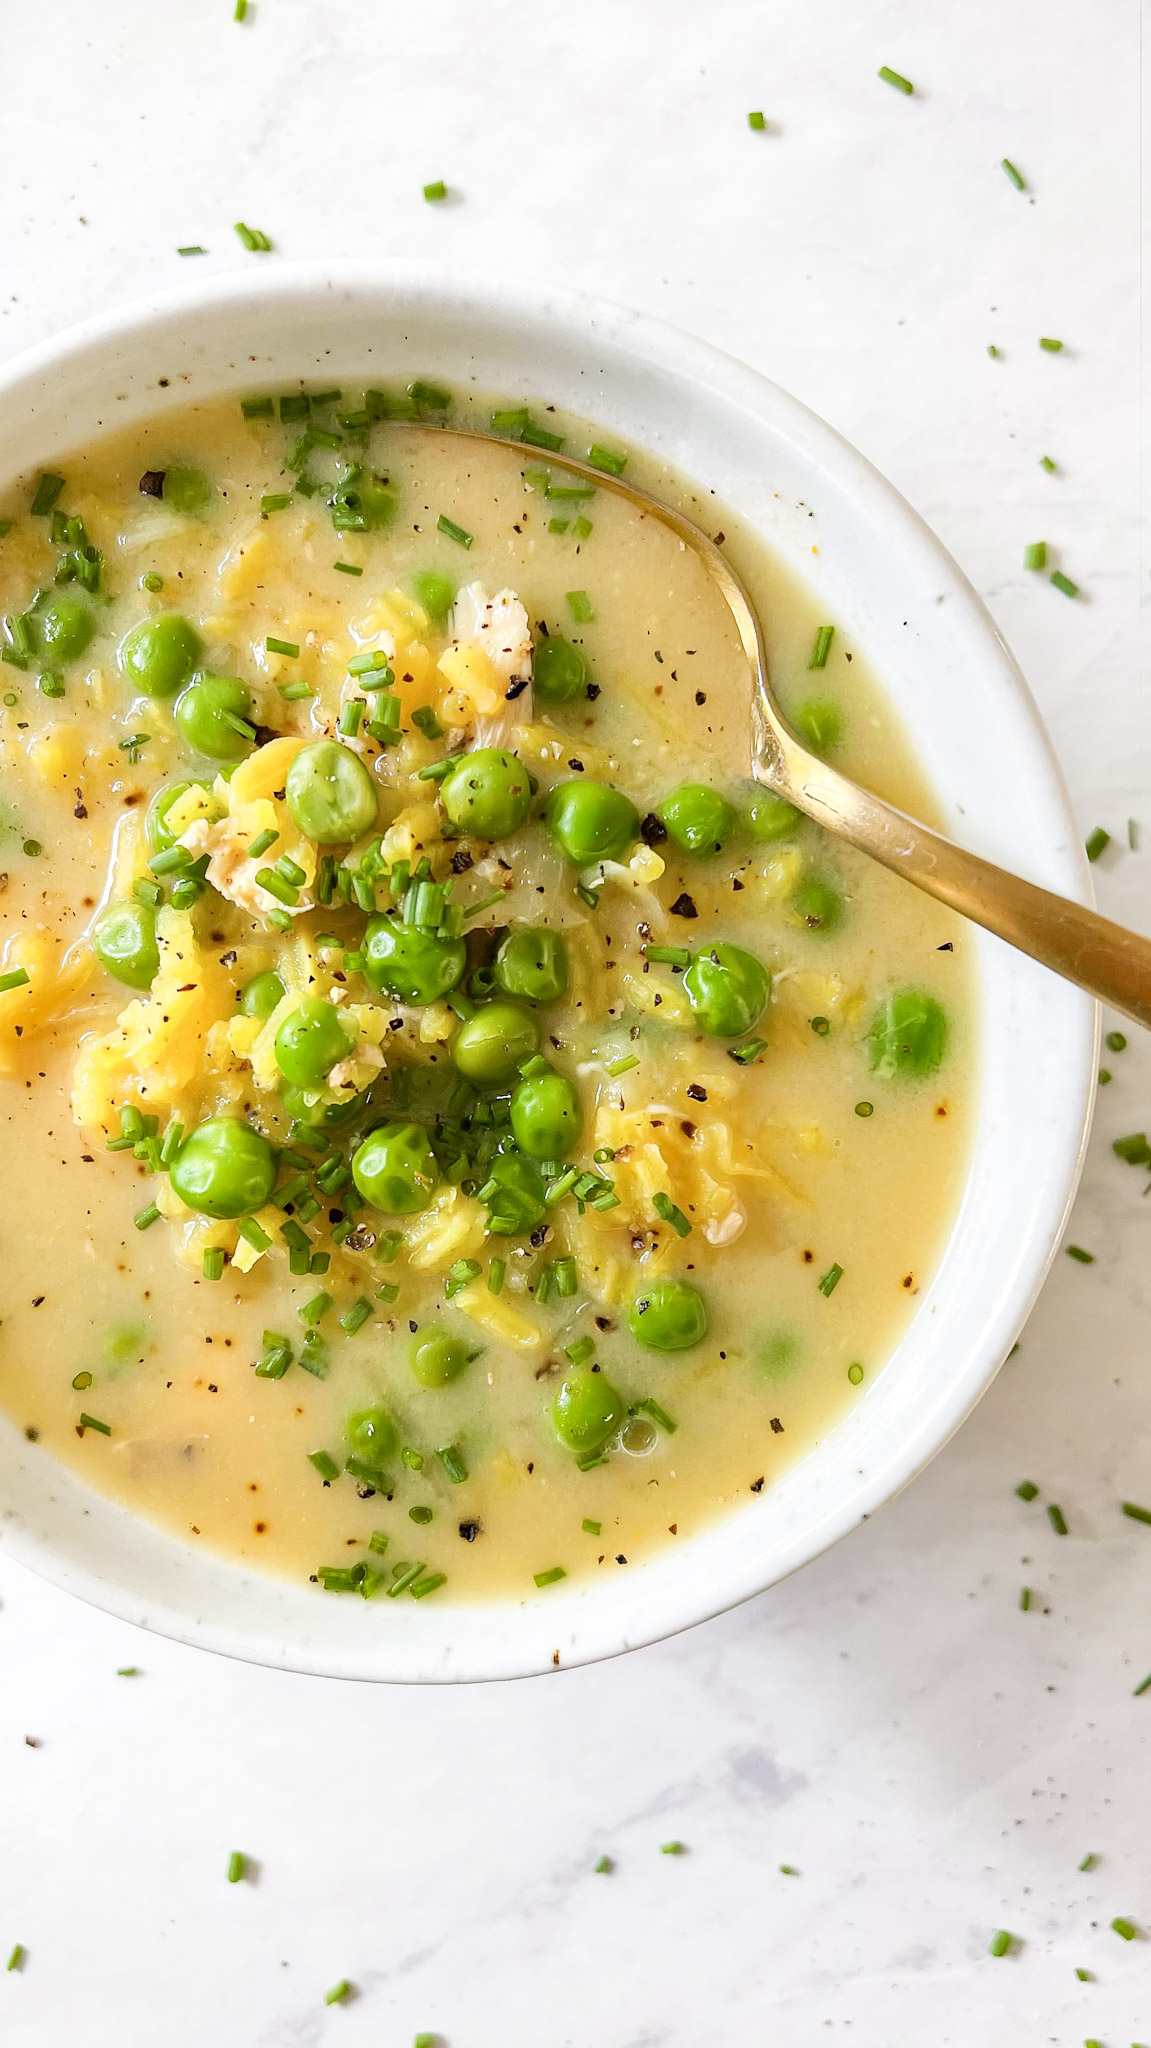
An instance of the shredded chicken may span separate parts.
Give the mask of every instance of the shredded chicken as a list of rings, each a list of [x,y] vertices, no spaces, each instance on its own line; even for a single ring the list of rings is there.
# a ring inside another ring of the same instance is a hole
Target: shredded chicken
[[[228,900],[253,914],[265,916],[269,911],[288,908],[292,916],[300,916],[314,907],[314,897],[310,889],[301,890],[298,904],[286,906],[256,882],[256,874],[262,863],[249,857],[247,838],[236,819],[226,817],[214,823],[201,819],[194,820],[181,837],[180,842],[195,859],[210,854],[207,878],[215,889]]]
[[[455,643],[479,645],[495,670],[509,683],[531,681],[532,642],[526,609],[515,592],[506,587],[490,598],[482,585],[476,582],[463,587],[457,594],[454,615]]]

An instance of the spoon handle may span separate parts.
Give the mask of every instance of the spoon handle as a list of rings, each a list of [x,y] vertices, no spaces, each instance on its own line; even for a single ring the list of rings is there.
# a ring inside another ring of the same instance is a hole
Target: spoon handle
[[[1024,880],[959,847],[855,785],[777,730],[755,753],[756,777],[818,822],[894,872],[1146,1028],[1151,1029],[1151,940],[1110,922],[1093,911]]]

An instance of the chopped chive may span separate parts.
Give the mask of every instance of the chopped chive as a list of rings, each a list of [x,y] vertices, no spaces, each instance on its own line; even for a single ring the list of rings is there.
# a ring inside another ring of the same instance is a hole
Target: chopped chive
[[[1094,1981],[1090,1972],[1084,1968],[1076,1967],[1075,1974],[1077,1979],[1082,1982],[1087,1982]]]
[[[432,203],[443,201],[447,195],[446,183],[440,179],[424,185],[422,189],[425,201]]]
[[[352,698],[342,707],[337,724],[337,728],[341,735],[347,737],[354,737],[358,732],[366,705],[362,699]]]
[[[93,1374],[89,1371],[80,1371],[73,1378],[71,1383],[73,1390],[86,1391],[93,1383]]]
[[[1113,1152],[1127,1163],[1137,1167],[1151,1166],[1151,1148],[1145,1134],[1141,1132],[1114,1141],[1112,1147]]]
[[[639,1066],[639,1057],[633,1054],[629,1054],[613,1060],[606,1065],[605,1071],[609,1077],[616,1078]]]
[[[21,967],[11,970],[0,977],[0,993],[6,993],[30,983],[31,978],[27,970]]]
[[[1105,1041],[1108,1050],[1113,1053],[1118,1053],[1127,1049],[1127,1040],[1124,1034],[1118,1030],[1107,1033]]]
[[[1079,593],[1079,586],[1060,571],[1055,571],[1050,578],[1050,583],[1063,594],[1074,599]]]
[[[574,539],[582,540],[588,537],[593,531],[593,524],[582,515],[575,520],[572,530]]]
[[[203,1253],[202,1262],[202,1275],[205,1280],[217,1281],[223,1278],[225,1259],[224,1251],[219,1248],[206,1248]]]
[[[387,1597],[394,1598],[406,1591],[420,1578],[425,1568],[423,1562],[417,1563],[406,1563],[396,1566],[393,1582],[387,1589]]]
[[[481,1276],[482,1268],[478,1262],[471,1258],[462,1258],[454,1263],[446,1274],[444,1287],[445,1297],[450,1300],[465,1287]]]
[[[349,1336],[355,1335],[372,1314],[372,1305],[366,1298],[360,1297],[339,1321],[341,1326]]]
[[[837,1262],[832,1265],[818,1283],[819,1291],[827,1298],[833,1293],[843,1275],[843,1269]]]
[[[6,1967],[8,1972],[21,1970],[26,1953],[24,1945],[17,1942],[13,1947],[8,1957]]]
[[[1054,460],[1045,454],[1044,456],[1039,459],[1041,467],[1049,473],[1055,472],[1057,466]]]
[[[261,230],[250,227],[242,222],[235,222],[234,228],[243,245],[248,252],[262,253],[270,251],[273,246],[269,237]]]
[[[144,1231],[159,1219],[161,1212],[154,1202],[135,1213],[133,1219],[135,1228],[139,1231]]]
[[[382,1555],[386,1553],[389,1543],[389,1536],[386,1532],[377,1530],[372,1532],[368,1540],[368,1549],[376,1555]]]
[[[490,426],[493,433],[504,435],[514,435],[529,424],[530,414],[527,407],[499,409],[491,415]]]
[[[334,1481],[339,1475],[339,1466],[326,1450],[318,1450],[308,1454],[308,1459],[324,1481],[329,1482]]]
[[[437,720],[431,706],[423,705],[412,711],[412,722],[430,741],[444,737],[444,729]]]
[[[1126,1941],[1134,1940],[1139,1932],[1135,1924],[1125,1916],[1116,1916],[1110,1923],[1111,1930],[1115,1932]]]
[[[589,448],[587,459],[590,465],[608,474],[616,476],[622,475],[627,465],[628,456],[608,449],[600,444],[594,444]]]
[[[677,1433],[677,1424],[655,1400],[649,1397],[636,1404],[636,1412],[650,1417],[666,1434],[671,1435]]]
[[[744,1066],[754,1063],[762,1052],[767,1049],[766,1042],[758,1038],[747,1041],[739,1047],[728,1048],[728,1056],[739,1065]]]
[[[46,517],[53,509],[64,487],[65,481],[64,476],[51,472],[44,472],[38,478],[30,505],[30,511],[33,516]]]
[[[488,1272],[487,1287],[490,1294],[498,1296],[502,1290],[506,1272],[506,1262],[499,1258],[493,1258],[490,1263]]]
[[[1151,1688],[1151,1673],[1146,1678],[1140,1682],[1138,1686],[1133,1689],[1133,1696],[1140,1696]]]
[[[570,521],[566,518],[551,518],[548,523],[548,532],[554,534],[562,536],[569,530]]]
[[[440,514],[437,521],[437,530],[441,533],[455,541],[466,549],[471,549],[475,537],[445,514]]]
[[[1026,1479],[1015,1488],[1016,1496],[1026,1502],[1030,1502],[1038,1496],[1039,1488],[1032,1482]]]
[[[1097,861],[1111,840],[1111,836],[1103,827],[1095,827],[1084,844],[1088,860],[1092,863]]]
[[[1087,1265],[1095,1262],[1095,1256],[1078,1245],[1069,1244],[1065,1248],[1067,1255],[1078,1262]]]
[[[1127,822],[1127,842],[1130,851],[1138,851],[1139,826],[1135,819],[1129,818]]]
[[[1099,1859],[1095,1852],[1088,1852],[1081,1860],[1077,1867],[1080,1872],[1087,1872],[1094,1868]]]
[[[565,593],[565,599],[570,616],[575,623],[589,623],[595,620],[596,614],[586,591],[578,590]]]
[[[278,1379],[284,1376],[292,1360],[292,1345],[286,1337],[274,1331],[265,1330],[263,1334],[264,1351],[254,1369],[257,1376],[270,1379]]]
[[[534,1582],[539,1589],[563,1580],[566,1576],[566,1569],[558,1565],[544,1571],[534,1574]]]
[[[468,1469],[461,1453],[455,1444],[439,1448],[437,1454],[451,1483],[461,1485],[468,1477]]]
[[[349,1980],[343,1979],[328,1991],[325,1997],[325,2005],[344,2004],[353,1994],[353,1986]]]
[[[765,115],[762,111],[757,110],[748,112],[747,121],[749,129],[758,132],[763,132],[766,127]]]
[[[1026,570],[1041,570],[1046,566],[1047,558],[1047,542],[1040,541],[1026,546],[1024,553],[1024,566]]]
[[[993,1956],[999,1958],[1005,1956],[1009,1951],[1013,1937],[1006,1929],[999,1929],[993,1935],[988,1952]]]
[[[824,625],[817,628],[808,665],[809,670],[825,669],[835,631],[834,626]]]
[[[284,702],[291,702],[302,701],[309,698],[315,694],[313,688],[301,679],[290,683],[278,686],[278,691]]]
[[[865,1099],[854,1104],[854,1114],[865,1120],[874,1114],[874,1104]]]
[[[86,1429],[90,1428],[105,1436],[110,1437],[112,1433],[111,1427],[105,1423],[81,1411],[78,1425],[81,1432]]]
[[[256,729],[252,724],[235,713],[228,711],[221,711],[218,715],[224,723],[246,740],[254,741],[256,737]]]
[[[279,837],[278,831],[269,827],[260,832],[248,847],[248,858],[254,860],[259,859],[275,844]]]
[[[199,256],[208,253],[204,245],[185,245],[177,247],[176,254],[181,257]]]
[[[233,1851],[229,1857],[226,1874],[228,1883],[237,1883],[245,1876],[246,1866],[246,1859],[243,1853],[238,1851]]]
[[[443,1573],[433,1573],[425,1577],[421,1577],[411,1585],[411,1594],[414,1599],[421,1599],[436,1590],[446,1582],[447,1575]]]
[[[242,23],[246,18],[248,7],[248,0],[235,0],[235,4],[233,18],[235,22]]]
[[[338,559],[333,566],[336,571],[357,577],[362,576],[363,570],[361,566],[353,565]]]
[[[537,426],[530,422],[523,427],[520,437],[523,443],[552,452],[558,451],[563,446],[563,437],[543,428]]]
[[[681,1239],[692,1233],[692,1225],[684,1214],[663,1191],[657,1191],[652,1199],[652,1205],[657,1215],[672,1228]],[[609,1074],[613,1070],[608,1068]]]
[[[415,1505],[408,1510],[409,1517],[415,1524],[426,1525],[434,1519],[434,1510],[428,1505]]]
[[[614,1869],[614,1862],[608,1855],[602,1855],[593,1866],[595,1874],[610,1874]],[[585,1528],[589,1526],[585,1523]]]
[[[545,490],[545,497],[549,500],[571,501],[584,500],[596,495],[597,487],[589,484],[563,485],[548,481]]]
[[[678,1856],[686,1853],[686,1845],[678,1839],[669,1841],[660,1845],[660,1854]]]
[[[380,1263],[388,1264],[394,1261],[403,1243],[403,1234],[401,1230],[391,1229],[381,1234],[376,1245],[376,1258]]]
[[[1062,1510],[1056,1503],[1050,1503],[1047,1508],[1047,1515],[1052,1528],[1057,1535],[1064,1536],[1068,1534],[1068,1527]]]
[[[295,658],[299,656],[300,648],[297,644],[268,635],[265,644],[268,652]]]
[[[246,419],[274,418],[274,402],[270,396],[250,399],[241,400],[241,406],[242,416]]]
[[[1021,1590],[1019,1596],[1019,1606],[1022,1611],[1029,1611],[1031,1604],[1031,1589],[1025,1586]]]
[[[990,358],[997,359],[1000,357],[1000,351],[994,343],[987,346],[987,353]]]
[[[601,1534],[602,1528],[601,1522],[588,1518],[584,1518],[581,1525],[583,1532],[597,1537]]]
[[[1017,190],[1022,191],[1026,189],[1025,181],[1015,165],[1009,159],[1003,158],[1001,162],[1001,167]]]
[[[1130,1502],[1122,1502],[1122,1511],[1125,1516],[1151,1526],[1151,1510]]]
[[[789,1864],[781,1864],[778,1868],[780,1874],[798,1876],[800,1873],[796,1867]]]
[[[645,959],[651,962],[667,964],[685,969],[691,964],[691,954],[689,949],[671,946],[657,946],[645,945],[643,949]]]
[[[1054,353],[1062,352],[1064,345],[1062,340],[1051,337],[1041,337],[1038,344],[1041,350]]]
[[[880,68],[877,74],[880,79],[907,95],[913,94],[914,90],[913,84],[906,78],[886,65]]]

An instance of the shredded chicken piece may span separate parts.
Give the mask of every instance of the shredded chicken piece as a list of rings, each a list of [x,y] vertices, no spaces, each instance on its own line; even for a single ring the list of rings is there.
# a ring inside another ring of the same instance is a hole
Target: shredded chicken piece
[[[457,644],[478,644],[496,671],[508,682],[530,682],[532,645],[526,609],[515,592],[506,587],[490,598],[481,583],[476,582],[466,586],[457,594],[454,615],[454,638]]]
[[[310,889],[302,889],[297,905],[285,906],[255,881],[260,862],[249,857],[247,838],[237,820],[226,817],[214,823],[201,819],[194,820],[181,837],[180,842],[195,858],[210,854],[207,877],[218,893],[241,908],[258,915],[265,915],[272,910],[287,908],[292,916],[302,915],[314,907],[314,897]]]

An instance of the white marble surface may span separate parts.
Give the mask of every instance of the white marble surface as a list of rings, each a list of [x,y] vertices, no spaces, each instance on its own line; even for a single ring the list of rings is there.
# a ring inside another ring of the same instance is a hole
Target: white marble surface
[[[26,1943],[23,1971],[0,1976],[4,2048],[367,2048],[435,2029],[452,2048],[806,2048],[838,2037],[864,2048],[1151,2042],[1147,1949],[1107,1931],[1117,1913],[1151,1930],[1151,1695],[1131,1696],[1151,1664],[1151,1531],[1119,1516],[1119,1499],[1150,1501],[1148,1203],[1108,1140],[1147,1123],[1148,1049],[1113,1056],[1072,1236],[1098,1254],[1091,1268],[1060,1259],[1015,1359],[935,1466],[875,1522],[795,1580],[723,1620],[622,1662],[519,1685],[435,1693],[336,1686],[233,1666],[134,1632],[57,1594],[0,1558],[0,1951]],[[559,277],[669,316],[755,363],[827,416],[923,509],[987,598],[1049,718],[1084,828],[1151,816],[1147,699],[1138,661],[1149,587],[1139,500],[1139,0],[943,0],[725,1],[489,0],[487,5],[256,0],[242,28],[225,0],[59,0],[5,11],[0,351],[9,355],[80,316],[188,274],[175,245],[203,241],[210,269],[332,254],[429,255]],[[1147,922],[1146,860],[1117,845],[1096,870],[1104,908]],[[1083,592],[1073,605],[1020,567],[1024,543],[1042,537]],[[1065,1507],[1067,1539],[1012,1493],[1026,1475]],[[269,231],[278,254],[246,257],[230,229],[237,214]],[[224,1882],[233,1847],[257,1859],[255,1883]],[[916,81],[909,101],[875,79],[883,62]],[[442,175],[457,196],[431,209],[419,187]],[[1003,1961],[986,1954],[998,1926],[1021,1937]],[[326,2009],[324,1991],[348,1975],[356,2001]],[[997,168],[1005,153],[1027,174],[1026,197]]]

